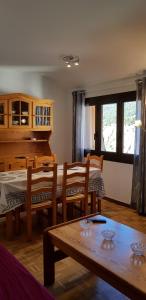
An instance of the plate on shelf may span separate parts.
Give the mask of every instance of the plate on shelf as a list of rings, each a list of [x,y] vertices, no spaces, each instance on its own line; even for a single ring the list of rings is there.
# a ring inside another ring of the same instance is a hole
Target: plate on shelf
[[[22,114],[23,115],[28,115],[28,112],[27,111],[23,111]]]
[[[19,121],[17,121],[13,120],[12,123],[12,125],[18,125],[19,123]]]

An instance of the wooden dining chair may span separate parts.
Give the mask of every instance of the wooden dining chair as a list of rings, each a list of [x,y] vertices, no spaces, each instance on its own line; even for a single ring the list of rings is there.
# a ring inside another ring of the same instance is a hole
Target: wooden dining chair
[[[49,156],[35,156],[34,159],[34,167],[36,168],[48,165],[50,163],[56,163],[56,161],[57,163],[56,154],[52,154]]]
[[[88,192],[89,172],[89,162],[85,163],[77,162],[69,164],[66,161],[64,164],[63,174],[62,193],[62,203],[63,217],[63,221],[66,222],[67,220],[67,205],[73,203],[80,202],[82,211],[84,215],[87,215],[88,211]]]
[[[88,152],[86,159],[86,161],[89,161],[91,167],[95,167],[96,169],[96,167],[102,171],[103,171],[103,160],[104,156],[102,155],[99,156],[95,155],[90,155]],[[101,199],[99,198],[96,199],[96,195],[93,196],[95,197],[91,197],[92,199],[91,207],[93,207],[93,211],[92,210],[91,208],[92,213],[93,212],[95,212],[96,208],[97,205],[97,208],[98,212],[101,212]]]
[[[27,236],[28,240],[32,240],[32,212],[35,211],[45,209],[52,208],[52,224],[55,225],[56,223],[56,199],[57,177],[57,165],[55,162],[52,166],[36,168],[28,167],[27,176],[27,186],[26,201],[25,205],[26,209],[26,214],[27,232]],[[39,176],[34,176],[37,175]]]
[[[99,156],[95,155],[90,155],[88,152],[86,159],[87,160],[89,160],[90,164],[90,166],[99,168],[102,172],[103,169],[103,160],[104,156],[102,155]]]

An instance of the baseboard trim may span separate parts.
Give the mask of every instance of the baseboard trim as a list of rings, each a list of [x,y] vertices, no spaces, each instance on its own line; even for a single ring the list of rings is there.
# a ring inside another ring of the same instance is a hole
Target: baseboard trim
[[[118,205],[124,206],[130,208],[131,208],[131,205],[126,203],[124,203],[120,201],[107,197],[102,198],[110,202],[114,203]]]

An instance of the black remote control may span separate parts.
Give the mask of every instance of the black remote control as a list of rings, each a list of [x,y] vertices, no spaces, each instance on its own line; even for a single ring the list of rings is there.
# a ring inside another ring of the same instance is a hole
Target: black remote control
[[[97,219],[91,218],[86,219],[89,221],[87,222],[98,223],[106,223],[106,219],[101,218]]]

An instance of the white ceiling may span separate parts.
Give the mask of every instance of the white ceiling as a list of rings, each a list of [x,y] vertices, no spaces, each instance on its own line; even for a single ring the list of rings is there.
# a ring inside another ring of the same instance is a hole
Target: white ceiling
[[[70,88],[82,88],[92,84],[118,79],[124,78],[128,76],[132,76],[138,72],[146,69],[146,0],[0,0],[0,67],[10,67],[39,72],[43,72],[59,82],[60,84]],[[61,56],[71,54],[80,56],[80,66],[69,69],[65,68]]]

